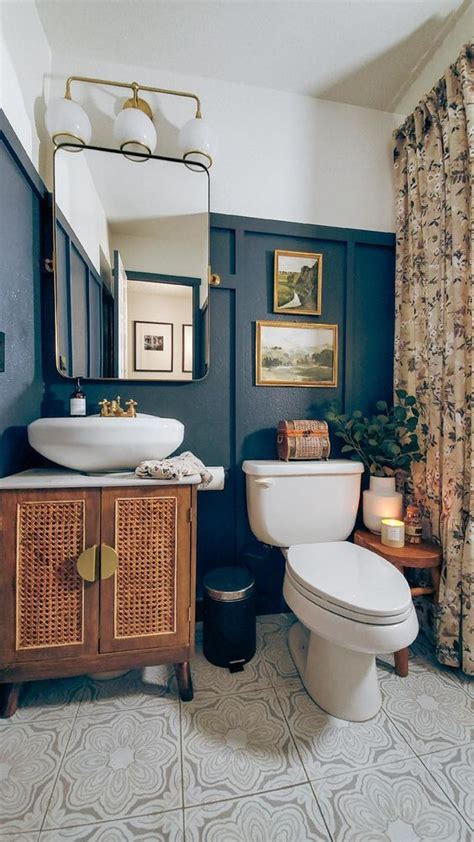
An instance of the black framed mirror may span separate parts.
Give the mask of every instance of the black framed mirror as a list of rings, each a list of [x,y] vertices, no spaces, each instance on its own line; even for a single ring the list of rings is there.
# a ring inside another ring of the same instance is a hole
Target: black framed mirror
[[[67,144],[57,147],[54,156],[54,274],[55,278],[56,362],[59,373],[69,378],[188,382],[206,376],[209,363],[209,173],[202,164],[188,165],[182,160],[95,147]]]

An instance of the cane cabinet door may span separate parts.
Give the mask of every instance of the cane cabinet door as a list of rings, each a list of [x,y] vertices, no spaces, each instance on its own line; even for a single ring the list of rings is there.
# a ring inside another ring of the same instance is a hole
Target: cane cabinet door
[[[114,573],[111,565],[101,571],[100,589],[100,652],[108,652],[150,648],[166,648],[188,644],[190,635],[192,566],[193,558],[191,542],[192,491],[190,486],[174,486],[170,489],[159,487],[150,488],[102,489],[102,515],[101,564],[111,557],[110,547],[117,554],[116,569]]]
[[[76,655],[92,655],[98,652],[98,589],[94,583],[85,582],[77,570],[77,562],[83,551],[99,543],[100,529],[100,493],[96,490],[61,489],[53,491],[38,490],[21,492],[5,491],[0,494],[0,623],[2,642],[0,649],[0,666],[27,661],[49,660]]]

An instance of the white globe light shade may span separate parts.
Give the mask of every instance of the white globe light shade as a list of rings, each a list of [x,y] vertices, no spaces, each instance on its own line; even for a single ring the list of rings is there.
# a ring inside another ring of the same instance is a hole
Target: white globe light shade
[[[45,116],[45,121],[48,132],[56,145],[69,142],[78,143],[87,145],[90,141],[92,132],[90,120],[83,108],[74,101],[65,98],[61,98],[50,101]]]
[[[182,127],[179,137],[179,144],[183,157],[187,161],[191,161],[200,163],[209,168],[212,164],[215,144],[213,132],[205,121],[201,118],[192,118]]]
[[[156,130],[152,121],[145,113],[138,108],[133,107],[129,107],[122,110],[115,119],[113,132],[115,140],[123,151],[129,151],[139,153],[147,151],[152,155],[156,147],[157,139]]]

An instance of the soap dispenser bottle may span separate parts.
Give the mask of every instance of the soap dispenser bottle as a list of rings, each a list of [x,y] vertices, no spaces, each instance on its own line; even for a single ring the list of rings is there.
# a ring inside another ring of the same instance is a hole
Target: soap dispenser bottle
[[[86,416],[86,397],[81,387],[81,378],[76,378],[76,386],[70,397],[70,416]]]

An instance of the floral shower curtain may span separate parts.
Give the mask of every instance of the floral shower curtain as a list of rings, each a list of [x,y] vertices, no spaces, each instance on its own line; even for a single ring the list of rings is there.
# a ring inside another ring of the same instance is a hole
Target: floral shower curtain
[[[426,462],[415,466],[414,477],[417,500],[430,527],[433,538],[441,542],[444,560],[436,619],[437,657],[443,663],[474,675],[474,502],[473,343],[474,167],[474,43],[465,47],[457,61],[397,131],[394,154],[397,213],[395,386],[417,396],[426,426]]]

